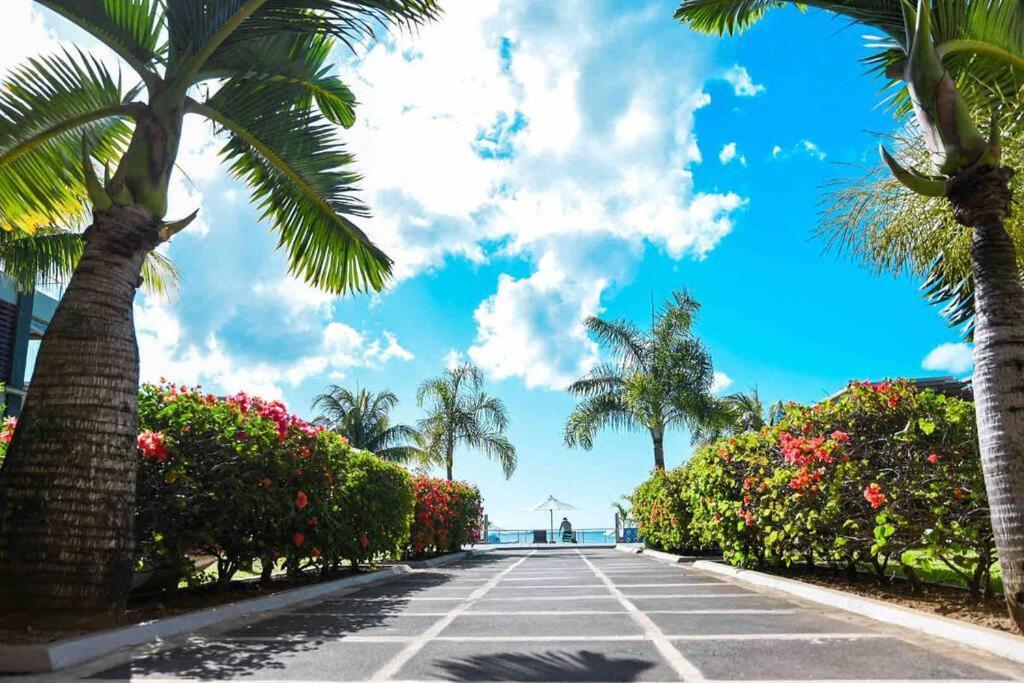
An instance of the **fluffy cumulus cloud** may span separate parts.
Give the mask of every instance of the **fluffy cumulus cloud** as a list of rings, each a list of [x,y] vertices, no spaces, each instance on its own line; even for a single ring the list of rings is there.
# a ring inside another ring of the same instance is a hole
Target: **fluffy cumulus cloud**
[[[755,83],[745,67],[739,65],[735,65],[724,71],[723,78],[732,85],[735,96],[752,97],[757,95],[765,90],[765,86],[760,84]]]
[[[582,317],[596,311],[608,282],[628,280],[649,244],[674,258],[704,258],[732,228],[733,214],[745,201],[733,192],[702,193],[694,188],[693,167],[702,160],[694,128],[697,111],[711,103],[699,74],[666,52],[632,50],[632,41],[663,18],[656,12],[623,12],[619,6],[594,3],[535,4],[466,0],[447,4],[444,21],[381,42],[342,70],[361,102],[360,120],[347,136],[366,177],[364,188],[376,215],[367,224],[368,232],[395,257],[398,280],[441,267],[452,257],[484,262],[496,253],[525,260],[533,270],[526,276],[501,275],[494,291],[476,310],[477,336],[467,355],[498,377],[519,377],[529,386],[554,388],[594,362],[595,352],[580,327]],[[576,268],[579,253],[589,253],[594,261]],[[628,69],[615,55],[632,55]],[[761,86],[739,83],[744,92]]]
[[[726,165],[735,160],[742,166],[746,166],[747,162],[746,157],[743,155],[738,153],[737,143],[735,141],[724,144],[719,154],[719,160],[721,164]]]
[[[958,375],[970,371],[973,367],[973,354],[972,349],[967,343],[943,343],[931,350],[922,361],[922,368],[927,370],[947,372]]]
[[[720,371],[716,371],[713,376],[713,380],[711,389],[713,393],[719,393],[723,392],[733,384],[733,379],[725,373]]]
[[[213,333],[199,339],[190,337],[172,306],[145,297],[134,307],[140,350],[142,380],[154,382],[164,377],[188,384],[200,384],[219,393],[232,393],[243,390],[271,398],[283,398],[285,389],[295,387],[310,378],[323,376],[335,381],[343,379],[347,371],[353,368],[375,367],[392,360],[409,361],[414,355],[401,346],[396,337],[387,331],[375,337],[339,322],[331,321],[319,328],[312,345],[297,354],[276,353],[247,358],[228,348],[221,336]]]

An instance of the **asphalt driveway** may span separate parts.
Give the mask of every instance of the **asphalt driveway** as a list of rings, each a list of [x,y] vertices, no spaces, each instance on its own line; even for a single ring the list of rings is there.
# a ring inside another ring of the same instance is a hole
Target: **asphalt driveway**
[[[752,589],[687,568],[609,549],[579,549],[498,551],[440,569],[413,572],[402,579],[214,634],[197,634],[180,644],[137,651],[128,661],[79,669],[73,675],[89,680],[241,680],[264,681],[431,680],[614,681],[637,680],[743,681],[827,680],[832,681],[971,681],[1024,680],[1020,666],[922,636]]]

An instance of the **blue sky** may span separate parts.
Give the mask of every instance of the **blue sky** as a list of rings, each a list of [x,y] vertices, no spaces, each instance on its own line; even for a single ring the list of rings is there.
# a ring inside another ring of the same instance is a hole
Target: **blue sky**
[[[492,520],[507,528],[545,526],[544,515],[522,509],[551,493],[582,508],[571,516],[577,527],[610,525],[610,503],[645,477],[653,462],[647,435],[601,433],[592,452],[570,451],[561,444],[562,423],[574,404],[561,388],[600,357],[579,323],[588,314],[646,320],[651,303],[685,286],[704,304],[697,331],[710,346],[725,392],[757,386],[764,400],[816,401],[852,379],[967,372],[970,352],[919,297],[916,281],[874,275],[812,238],[823,184],[875,159],[873,132],[891,130],[894,121],[877,105],[879,84],[863,74],[863,30],[818,12],[776,11],[740,38],[714,39],[695,35],[672,20],[673,2],[549,2],[467,0],[447,3],[442,22],[368,46],[358,56],[337,52],[338,70],[361,102],[359,123],[344,135],[364,176],[363,195],[376,214],[362,225],[396,260],[396,282],[382,295],[333,298],[291,280],[272,236],[247,203],[247,191],[220,169],[207,127],[188,126],[176,178],[170,218],[200,209],[200,219],[168,246],[183,275],[181,295],[168,303],[142,297],[136,307],[144,378],[164,376],[226,393],[246,389],[284,399],[294,411],[308,415],[312,397],[330,383],[392,389],[400,396],[399,420],[416,420],[415,387],[454,360],[472,359],[486,371],[488,390],[507,401],[520,468],[508,483],[497,466],[472,452],[457,453],[455,475],[480,485]],[[0,69],[69,40],[96,47],[52,15],[14,0],[0,29]],[[666,444],[670,466],[690,455],[688,434],[673,433]]]

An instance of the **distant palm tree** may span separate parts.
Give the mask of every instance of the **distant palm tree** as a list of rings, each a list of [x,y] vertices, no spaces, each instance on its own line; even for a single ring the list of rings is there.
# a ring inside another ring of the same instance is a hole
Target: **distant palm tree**
[[[714,405],[711,389],[714,374],[710,354],[691,330],[700,304],[686,293],[675,292],[659,313],[652,316],[651,329],[642,331],[629,321],[608,321],[592,315],[585,322],[586,329],[613,354],[614,363],[601,363],[567,388],[569,392],[582,399],[570,415],[565,425],[564,440],[568,447],[592,448],[594,435],[602,429],[648,431],[652,439],[655,469],[664,469],[664,436],[668,429],[685,426],[694,427],[704,420]]]
[[[781,401],[769,406],[766,415],[764,405],[755,386],[748,392],[736,392],[716,400],[710,412],[694,429],[694,439],[696,443],[707,444],[715,441],[720,438],[759,430],[768,425],[775,424],[781,417],[783,410]]]
[[[315,396],[313,408],[322,410],[316,422],[347,438],[353,447],[370,452],[387,461],[405,463],[421,456],[420,435],[415,428],[403,424],[391,425],[390,413],[398,404],[397,396],[389,390],[373,393],[358,387],[355,393],[337,385],[331,385],[326,392]]]
[[[448,481],[453,480],[453,462],[456,449],[460,444],[479,451],[499,462],[507,479],[512,476],[517,464],[517,455],[514,447],[504,434],[509,424],[507,409],[500,399],[487,395],[483,390],[483,376],[473,364],[464,364],[445,371],[441,376],[424,381],[418,389],[417,400],[421,407],[427,406],[427,414],[418,424],[426,446],[424,458],[427,463],[445,466]]]

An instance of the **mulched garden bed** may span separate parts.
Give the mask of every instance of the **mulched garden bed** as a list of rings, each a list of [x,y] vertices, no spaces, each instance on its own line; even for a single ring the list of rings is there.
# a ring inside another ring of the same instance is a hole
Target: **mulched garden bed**
[[[31,624],[40,622],[38,615],[4,614],[0,622],[0,645],[40,644],[114,628],[132,625],[213,607],[247,599],[265,596],[295,588],[339,579],[368,572],[365,568],[360,572],[344,571],[324,577],[310,573],[293,581],[283,576],[276,577],[269,585],[260,585],[258,578],[234,580],[226,590],[213,585],[189,589],[181,589],[131,598],[124,614],[116,616],[104,615],[88,617],[70,617],[60,613],[48,616],[45,629]]]
[[[873,577],[866,575],[857,583],[852,583],[844,577],[821,572],[809,575],[806,571],[773,568],[761,570],[784,578],[797,580],[829,588],[836,589],[900,606],[919,610],[1011,633],[1016,633],[1008,614],[1005,600],[1000,594],[993,599],[972,604],[966,591],[955,587],[929,583],[925,584],[922,593],[912,596],[909,583],[898,579],[886,584],[879,584]]]

